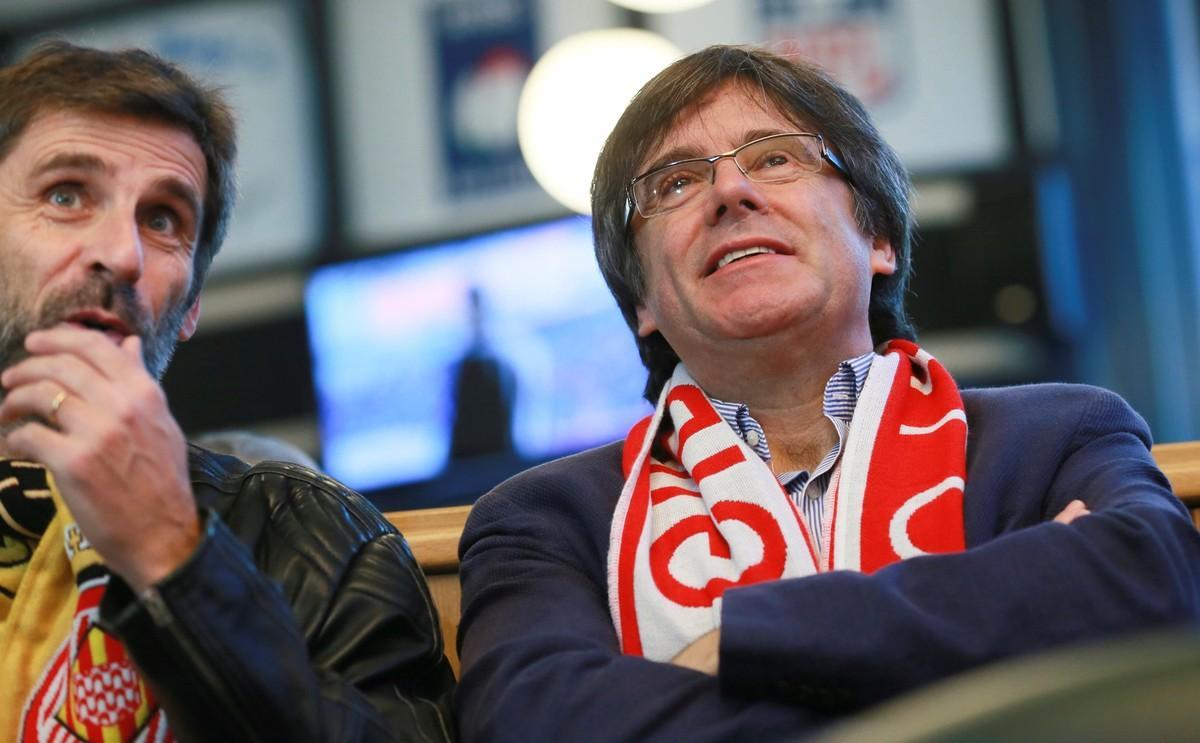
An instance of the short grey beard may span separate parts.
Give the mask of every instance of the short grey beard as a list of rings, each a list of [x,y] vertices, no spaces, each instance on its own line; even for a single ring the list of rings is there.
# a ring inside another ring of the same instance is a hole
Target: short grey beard
[[[143,338],[143,361],[148,371],[155,380],[160,382],[179,343],[179,334],[192,303],[185,299],[169,309]]]
[[[143,363],[148,371],[159,383],[178,344],[178,332],[185,320],[189,304],[182,302],[171,308],[143,337]],[[6,369],[31,355],[23,348],[26,335],[36,329],[14,304],[11,292],[4,291],[4,281],[0,279],[0,351],[0,369]],[[40,416],[32,416],[0,425],[0,457],[11,456],[4,445],[3,440],[8,433],[30,422],[41,421]],[[0,386],[0,402],[6,397],[6,390]]]
[[[103,284],[100,290],[94,285],[80,291],[80,295],[105,291],[105,301],[100,303],[109,311],[116,312],[124,321],[133,325],[132,330],[142,338],[144,366],[150,375],[160,382],[179,342],[179,331],[184,323],[191,303],[188,297],[174,305],[155,323],[148,328],[138,312],[126,309],[123,313],[114,304],[113,295],[129,295],[130,290]],[[58,323],[67,314],[57,308],[66,305],[71,307],[88,306],[61,301],[53,304],[50,318],[33,318],[22,309],[4,277],[0,276],[0,370],[13,366],[29,356],[24,346],[26,336],[35,330],[48,328]],[[132,306],[130,299],[116,301],[117,306],[123,301]],[[4,396],[4,391],[0,387],[0,401]]]
[[[25,358],[29,355],[24,346],[25,337],[35,329],[28,315],[24,313],[9,288],[9,282],[0,276],[0,370],[9,368]],[[0,400],[4,395],[4,390],[0,387]]]

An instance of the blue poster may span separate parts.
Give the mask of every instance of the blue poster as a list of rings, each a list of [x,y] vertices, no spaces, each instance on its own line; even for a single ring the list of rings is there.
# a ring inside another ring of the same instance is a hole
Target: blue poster
[[[473,196],[506,191],[533,181],[520,153],[517,136],[516,113],[521,89],[535,59],[534,0],[436,0],[431,11],[432,38],[436,40],[439,121],[447,188],[451,196]]]

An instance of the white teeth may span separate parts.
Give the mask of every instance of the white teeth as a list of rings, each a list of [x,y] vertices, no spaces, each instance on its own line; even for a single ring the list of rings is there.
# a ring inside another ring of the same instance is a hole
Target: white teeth
[[[730,263],[746,256],[760,254],[775,254],[777,251],[764,247],[752,247],[745,249],[732,251],[721,258],[718,262],[716,268],[718,269],[722,268]]]

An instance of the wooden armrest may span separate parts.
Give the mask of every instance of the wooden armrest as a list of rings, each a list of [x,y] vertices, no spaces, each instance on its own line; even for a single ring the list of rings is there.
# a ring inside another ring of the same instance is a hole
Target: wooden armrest
[[[1190,508],[1200,508],[1200,441],[1187,441],[1183,442],[1155,445],[1152,450],[1155,460],[1168,478],[1176,495]]]
[[[458,544],[467,516],[470,511],[470,506],[451,507],[388,512],[384,515],[405,537],[425,574],[456,573],[458,566]]]

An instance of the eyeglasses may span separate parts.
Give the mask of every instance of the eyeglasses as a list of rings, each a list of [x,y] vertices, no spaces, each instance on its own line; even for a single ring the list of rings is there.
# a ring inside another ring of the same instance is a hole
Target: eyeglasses
[[[849,181],[853,182],[841,159],[827,148],[821,135],[812,133],[786,133],[766,136],[746,143],[726,153],[700,158],[686,159],[669,163],[638,176],[630,181],[628,188],[628,200],[643,218],[651,218],[678,209],[714,185],[716,163],[723,158],[731,158],[744,176],[751,181],[763,183],[787,183],[820,171],[823,161],[827,161]],[[626,223],[633,213],[627,204]]]

